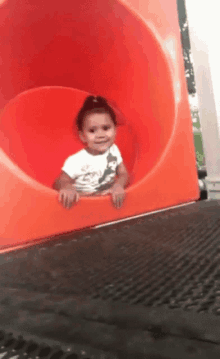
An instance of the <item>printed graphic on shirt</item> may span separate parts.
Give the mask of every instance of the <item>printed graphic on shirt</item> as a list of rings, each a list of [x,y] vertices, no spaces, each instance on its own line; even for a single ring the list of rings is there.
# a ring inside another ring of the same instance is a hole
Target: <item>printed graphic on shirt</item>
[[[96,187],[96,191],[102,191],[107,189],[111,187],[113,181],[116,173],[117,163],[117,157],[112,155],[109,151],[109,153],[107,157],[107,165],[102,177],[100,179],[99,177],[98,184],[99,182],[100,186]]]
[[[83,184],[82,188],[84,188],[85,185],[89,185],[93,187],[95,187],[96,186],[99,179],[102,175],[102,171],[101,170],[95,171],[92,166],[87,165],[87,166],[81,168],[82,175],[80,176],[81,178],[81,182],[83,182]]]

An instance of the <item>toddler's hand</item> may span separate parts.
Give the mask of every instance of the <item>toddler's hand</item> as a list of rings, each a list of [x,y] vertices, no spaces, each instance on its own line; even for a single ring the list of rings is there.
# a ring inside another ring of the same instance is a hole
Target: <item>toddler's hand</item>
[[[59,202],[61,202],[63,206],[63,207],[69,209],[72,205],[74,202],[78,202],[79,198],[79,194],[73,186],[68,186],[64,188],[62,188],[59,192],[59,198],[58,196]]]
[[[116,208],[121,208],[122,205],[125,197],[125,191],[123,187],[119,184],[117,184],[117,183],[113,185],[110,191],[112,196],[113,203]]]

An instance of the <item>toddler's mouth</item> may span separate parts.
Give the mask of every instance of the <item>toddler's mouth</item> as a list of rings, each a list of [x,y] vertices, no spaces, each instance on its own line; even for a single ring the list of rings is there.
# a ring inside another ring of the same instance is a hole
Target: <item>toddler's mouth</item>
[[[108,140],[104,140],[106,141],[95,142],[95,144],[104,144],[108,142]]]

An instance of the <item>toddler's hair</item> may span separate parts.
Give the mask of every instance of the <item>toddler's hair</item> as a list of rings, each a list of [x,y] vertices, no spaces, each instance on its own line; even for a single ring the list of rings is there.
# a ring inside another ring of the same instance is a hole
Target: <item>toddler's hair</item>
[[[78,131],[82,131],[83,129],[83,125],[86,115],[93,113],[105,113],[109,114],[111,118],[115,125],[117,125],[116,116],[114,111],[108,103],[107,101],[104,97],[98,96],[88,96],[85,100],[83,105],[78,114],[76,119],[76,123]]]

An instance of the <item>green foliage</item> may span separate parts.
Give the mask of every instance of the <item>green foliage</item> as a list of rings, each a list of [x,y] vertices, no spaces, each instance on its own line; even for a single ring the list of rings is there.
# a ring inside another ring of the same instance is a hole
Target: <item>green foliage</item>
[[[185,4],[185,0],[177,0],[178,13],[179,19],[179,23],[181,35],[182,48],[184,61],[185,71],[185,75],[187,83],[188,89],[188,93],[192,99],[196,93],[196,89],[192,58],[191,53],[191,49],[190,42],[188,25],[187,20],[187,16]],[[194,132],[194,141],[196,156],[197,164],[198,168],[205,167],[205,158],[203,148],[202,138],[202,134],[200,130],[200,122],[199,117],[198,106],[192,106],[190,103],[191,111],[191,115],[193,124]]]
[[[196,151],[196,155],[197,163],[198,167],[204,166],[205,164],[205,158],[203,150],[202,137],[202,135],[200,131],[194,133],[194,142]]]
[[[191,50],[188,27],[186,10],[185,5],[185,1],[183,0],[177,0],[178,14],[179,18],[179,22],[181,34],[181,38],[183,54],[185,70],[185,74],[187,82],[188,90],[189,94],[193,94],[196,93],[195,79],[194,77],[193,64],[191,54]]]
[[[191,109],[191,114],[193,121],[193,127],[197,129],[200,129],[200,123],[198,109]]]

